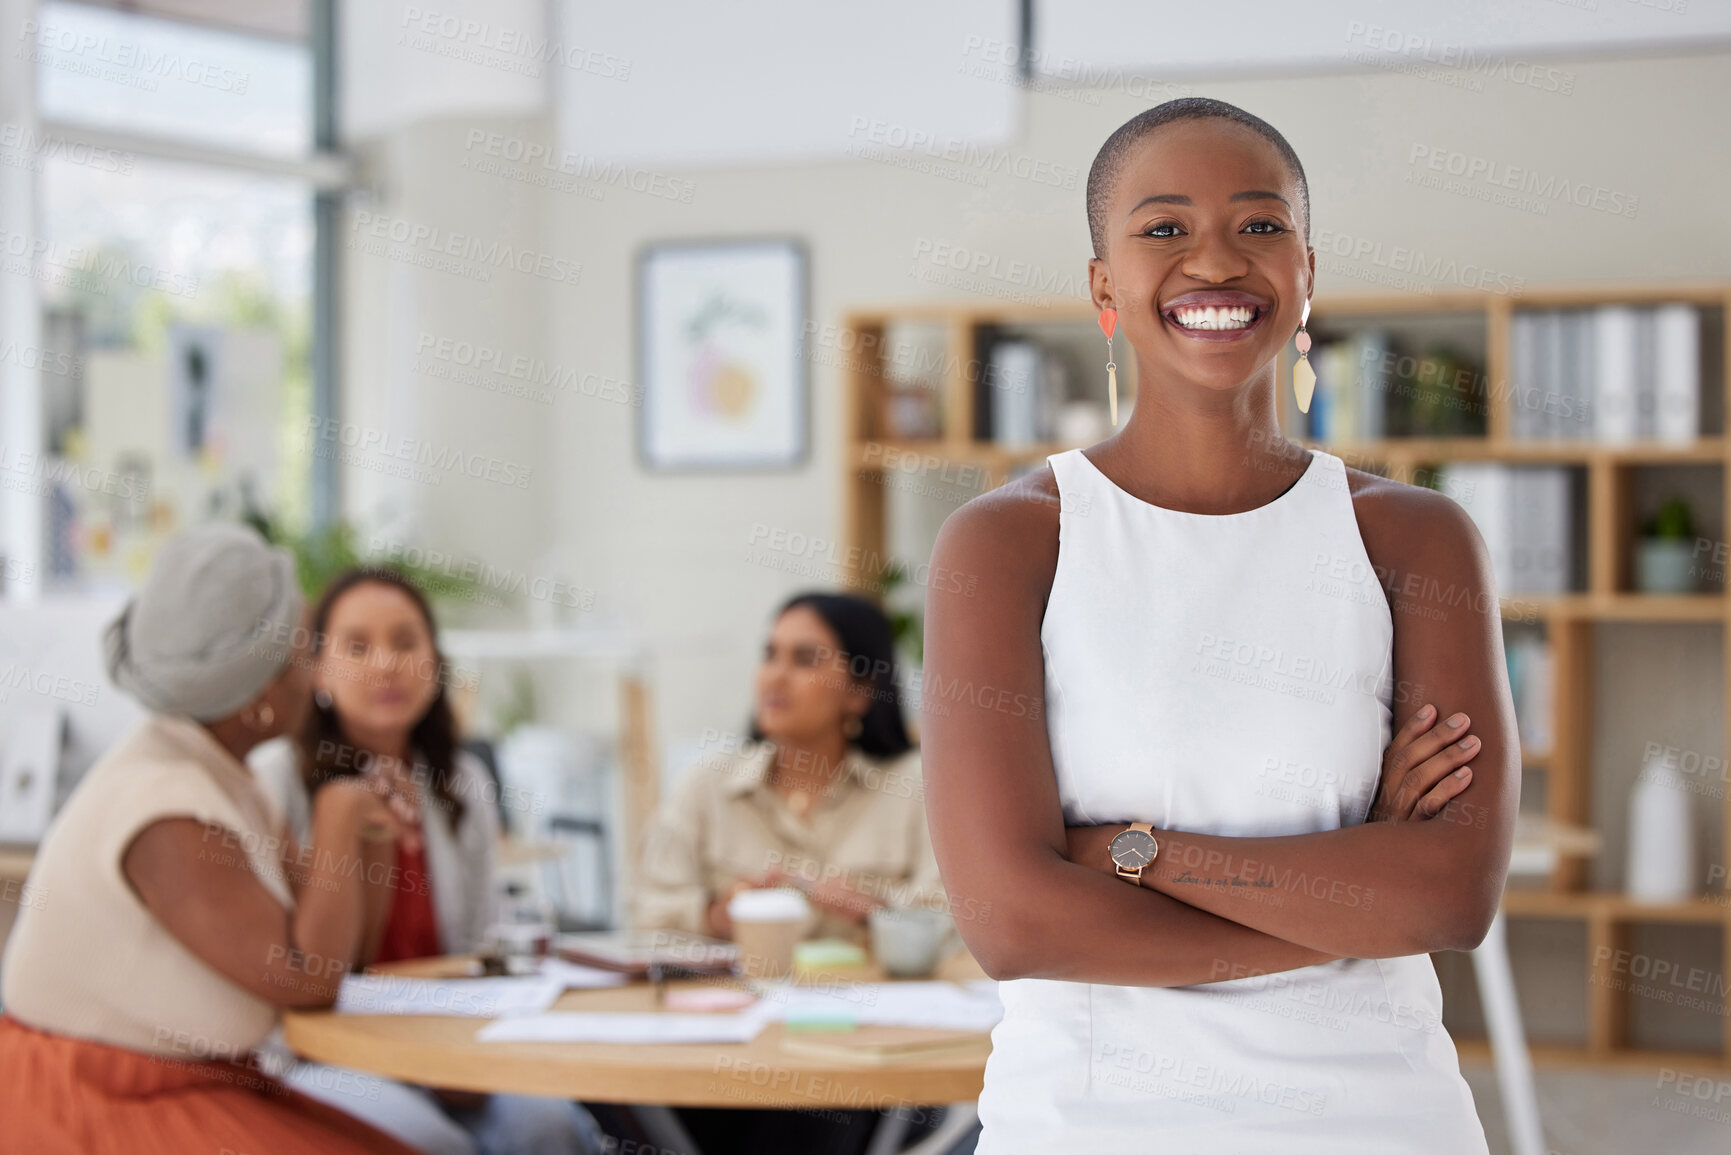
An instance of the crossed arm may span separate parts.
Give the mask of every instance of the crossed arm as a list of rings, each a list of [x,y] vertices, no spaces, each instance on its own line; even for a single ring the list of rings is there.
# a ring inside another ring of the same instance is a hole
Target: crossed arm
[[[1056,561],[1056,501],[1029,477],[968,504],[945,521],[932,562],[978,580],[928,592],[922,730],[929,828],[953,907],[990,909],[991,919],[959,920],[962,937],[989,975],[1173,987],[1294,969],[1342,957],[1387,957],[1476,946],[1487,930],[1501,896],[1518,796],[1518,744],[1503,659],[1500,619],[1485,549],[1473,525],[1452,501],[1420,491],[1430,540],[1409,550],[1402,569],[1428,578],[1418,589],[1460,591],[1447,607],[1423,606],[1396,590],[1389,595],[1394,616],[1397,723],[1426,701],[1437,704],[1436,720],[1467,713],[1480,746],[1452,756],[1470,764],[1470,778],[1444,784],[1456,797],[1427,821],[1381,821],[1315,834],[1249,839],[1160,830],[1161,853],[1138,889],[1113,876],[1105,845],[1122,826],[1065,829],[1043,710],[999,711],[990,704],[1007,700],[1043,702],[1044,670],[1039,631]],[[1409,776],[1435,773],[1437,759],[1386,765],[1379,810],[1396,819],[1429,785],[1412,794]],[[1001,687],[994,697],[945,693],[944,687]],[[1453,741],[1453,732],[1436,726],[1441,741]]]

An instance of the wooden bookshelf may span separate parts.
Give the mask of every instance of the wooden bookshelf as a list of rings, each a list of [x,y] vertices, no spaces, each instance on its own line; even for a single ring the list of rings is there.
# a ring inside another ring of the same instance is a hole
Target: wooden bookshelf
[[[1727,683],[1731,688],[1731,600],[1722,592],[1670,596],[1632,593],[1634,471],[1649,466],[1702,465],[1719,467],[1724,513],[1731,514],[1731,329],[1731,284],[1683,284],[1578,286],[1529,291],[1516,298],[1475,293],[1319,295],[1313,302],[1312,329],[1334,318],[1402,319],[1433,314],[1472,319],[1484,329],[1487,435],[1322,443],[1298,435],[1289,390],[1282,390],[1282,420],[1294,441],[1334,453],[1355,467],[1410,481],[1415,470],[1453,460],[1581,467],[1586,476],[1586,589],[1559,596],[1512,596],[1501,599],[1504,621],[1539,624],[1551,644],[1553,672],[1552,748],[1523,751],[1523,770],[1545,775],[1548,821],[1564,829],[1592,826],[1593,628],[1600,623],[1693,624],[1720,629]],[[1086,302],[1063,301],[1001,305],[968,301],[855,310],[843,323],[855,351],[845,362],[844,533],[849,557],[861,559],[849,582],[861,591],[874,591],[886,557],[889,477],[908,460],[968,468],[982,492],[1072,446],[1055,444],[1007,449],[973,437],[978,335],[990,328],[1067,325],[1091,332],[1096,312]],[[1713,393],[1715,430],[1687,445],[1514,440],[1509,388],[1511,319],[1515,310],[1688,302],[1718,312],[1717,331],[1703,327],[1704,358],[1721,380],[1703,379],[1703,394]],[[1643,905],[1622,895],[1588,890],[1588,858],[1564,852],[1542,889],[1510,889],[1503,904],[1509,918],[1569,920],[1585,925],[1590,976],[1596,951],[1624,948],[1636,923],[1718,927],[1721,975],[1731,972],[1731,888],[1681,904]],[[941,434],[919,439],[894,438],[885,419],[887,329],[908,322],[942,334],[944,350],[938,393],[943,417]],[[1731,1012],[1723,1015],[1721,1050],[1712,1053],[1648,1051],[1629,1044],[1629,996],[1610,983],[1589,981],[1587,1040],[1580,1045],[1534,1045],[1539,1060],[1617,1066],[1658,1061],[1731,1068]],[[1731,794],[1729,787],[1721,800],[1724,854],[1731,858]],[[1121,398],[1134,398],[1134,373],[1120,370]],[[1464,1038],[1463,1054],[1483,1044]],[[1723,752],[1731,752],[1731,728],[1726,729]]]

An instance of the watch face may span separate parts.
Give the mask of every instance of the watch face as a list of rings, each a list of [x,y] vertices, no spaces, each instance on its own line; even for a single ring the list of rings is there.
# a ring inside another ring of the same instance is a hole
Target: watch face
[[[1127,869],[1135,869],[1145,866],[1153,859],[1157,844],[1152,835],[1142,830],[1127,830],[1115,835],[1110,844],[1111,857],[1118,865]]]

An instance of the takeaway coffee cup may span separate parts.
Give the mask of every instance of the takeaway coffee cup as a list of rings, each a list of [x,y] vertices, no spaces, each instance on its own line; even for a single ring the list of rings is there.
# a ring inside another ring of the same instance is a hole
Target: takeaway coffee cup
[[[810,905],[804,893],[791,888],[770,888],[740,891],[729,900],[727,910],[734,929],[734,937],[740,969],[748,976],[770,978],[785,977],[791,974],[795,950],[802,938],[810,915]]]

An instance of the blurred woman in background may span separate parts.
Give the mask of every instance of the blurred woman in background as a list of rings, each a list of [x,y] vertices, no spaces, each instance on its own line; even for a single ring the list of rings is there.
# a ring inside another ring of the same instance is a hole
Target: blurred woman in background
[[[877,605],[854,596],[805,593],[784,603],[772,625],[756,678],[756,701],[748,735],[718,735],[646,827],[632,921],[640,928],[667,928],[732,938],[727,902],[742,889],[792,886],[805,892],[813,909],[803,935],[866,942],[869,913],[880,906],[944,906],[945,898],[926,826],[919,758],[901,714],[892,627]],[[699,1149],[711,1155],[787,1151],[858,1155],[869,1143],[877,1115],[869,1111],[795,1112],[737,1108],[681,1108],[676,1115]]]
[[[918,755],[902,718],[891,625],[875,604],[855,596],[808,593],[791,598],[776,614],[756,678],[756,703],[748,736],[719,734],[648,824],[644,837],[639,885],[633,897],[632,925],[732,937],[727,902],[741,889],[790,885],[805,891],[814,909],[806,937],[839,937],[863,943],[870,911],[878,906],[943,905],[944,894],[926,828]]]
[[[749,734],[719,734],[647,825],[632,924],[732,938],[726,903],[739,891],[759,887],[799,887],[815,907],[806,936],[864,941],[866,917],[878,906],[935,906],[943,903],[943,887],[927,835],[918,753],[907,733],[895,676],[895,641],[884,613],[863,597],[801,593],[777,611],[756,677],[756,703]]]
[[[459,747],[457,727],[447,692],[447,666],[437,648],[432,613],[421,592],[396,570],[354,568],[328,584],[311,615],[314,703],[292,744],[283,741],[259,750],[251,761],[292,826],[303,824],[328,790],[364,781],[388,798],[405,830],[396,846],[394,886],[374,963],[480,951],[498,914],[495,861],[501,826],[493,780],[478,758]],[[531,1097],[431,1090],[356,1072],[343,1072],[368,1088],[359,1100],[323,1065],[297,1061],[284,1075],[291,1084],[355,1113],[431,1155],[492,1155],[505,1152],[550,1155],[599,1152],[602,1137],[592,1118],[571,1102]]]
[[[283,836],[243,759],[256,744],[299,727],[308,694],[305,654],[295,649],[303,610],[292,560],[243,527],[222,525],[191,531],[165,544],[147,581],[105,636],[110,677],[153,715],[87,772],[56,817],[39,849],[29,882],[44,900],[23,909],[5,955],[0,1024],[0,1123],[8,1149],[35,1152],[179,1153],[227,1150],[314,1155],[406,1152],[396,1141],[288,1088],[257,1069],[254,1052],[286,1008],[330,1007],[345,973],[362,963],[383,925],[388,897],[383,881],[398,823],[379,796],[357,779],[322,794],[308,814],[308,849]]]

